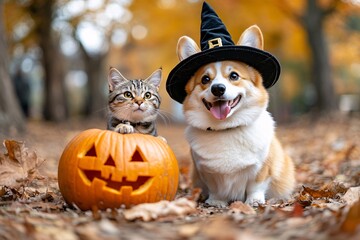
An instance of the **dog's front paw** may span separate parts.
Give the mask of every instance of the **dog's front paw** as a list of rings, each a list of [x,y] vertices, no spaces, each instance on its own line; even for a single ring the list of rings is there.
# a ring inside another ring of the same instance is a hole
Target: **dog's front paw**
[[[251,205],[249,206],[253,206],[256,207],[260,205],[265,204],[265,198],[260,196],[256,196],[258,197],[248,197],[245,202],[245,203]]]
[[[121,123],[119,124],[115,127],[114,131],[124,134],[134,133],[134,127],[132,125],[128,124],[125,124]]]
[[[228,202],[219,200],[211,199],[207,199],[205,202],[206,205],[211,206],[217,207],[220,208],[226,208],[228,206]]]

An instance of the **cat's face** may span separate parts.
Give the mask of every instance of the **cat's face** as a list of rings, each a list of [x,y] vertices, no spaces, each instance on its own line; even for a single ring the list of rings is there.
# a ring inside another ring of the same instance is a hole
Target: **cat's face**
[[[121,120],[125,120],[133,122],[147,122],[154,121],[157,115],[161,100],[158,91],[161,80],[161,69],[159,69],[154,72],[145,80],[127,80],[116,68],[111,68],[108,75],[109,89],[109,105],[110,113],[115,117]]]

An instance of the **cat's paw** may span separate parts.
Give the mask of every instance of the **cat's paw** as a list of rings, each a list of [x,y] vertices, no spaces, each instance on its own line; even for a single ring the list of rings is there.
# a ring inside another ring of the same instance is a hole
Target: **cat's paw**
[[[125,134],[134,133],[134,127],[132,125],[128,124],[125,124],[121,123],[116,126],[114,131],[119,132],[117,133]]]
[[[220,208],[226,208],[228,206],[228,202],[219,200],[211,199],[207,199],[205,202],[206,205],[211,206],[217,207]]]

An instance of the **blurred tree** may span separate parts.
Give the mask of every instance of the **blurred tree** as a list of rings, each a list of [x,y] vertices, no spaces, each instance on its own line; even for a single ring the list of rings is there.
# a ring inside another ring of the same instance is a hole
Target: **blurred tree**
[[[4,19],[3,12],[3,0],[0,0],[0,52],[2,55],[0,58],[0,133],[5,134],[9,134],[12,130],[23,131],[25,130],[25,120],[16,97],[14,89],[10,79],[7,52],[6,36],[4,28],[3,19]]]
[[[44,118],[48,120],[61,120],[66,118],[68,114],[68,108],[66,104],[66,93],[64,83],[64,66],[66,59],[63,57],[60,46],[67,48],[63,42],[64,37],[71,38],[77,42],[77,48],[76,52],[71,54],[80,54],[82,57],[82,64],[77,64],[76,68],[83,67],[87,77],[87,91],[85,103],[85,114],[93,116],[103,116],[106,108],[106,73],[107,69],[106,64],[112,43],[116,41],[114,35],[121,38],[120,41],[126,42],[126,30],[124,26],[131,17],[131,13],[125,7],[132,1],[128,0],[111,0],[95,1],[73,0],[33,0],[23,1],[22,0],[7,2],[8,8],[7,15],[11,17],[11,22],[9,27],[15,32],[16,25],[24,26],[29,31],[23,31],[21,39],[21,44],[27,48],[37,46],[41,47],[42,53],[42,61],[45,74],[44,86]]]
[[[34,21],[34,31],[39,45],[42,51],[42,59],[45,75],[44,84],[45,94],[43,114],[46,120],[59,121],[66,119],[68,115],[67,111],[65,90],[64,83],[64,69],[63,64],[64,60],[60,52],[58,35],[52,30],[52,25],[56,0],[33,0],[28,2],[27,8]]]
[[[330,61],[329,46],[324,32],[325,28],[324,24],[331,14],[335,12],[340,4],[344,2],[340,0],[321,1],[319,0],[303,0],[302,2],[298,2],[299,5],[304,5],[300,11],[294,8],[285,0],[281,0],[279,7],[287,14],[304,28],[307,37],[308,45],[310,49],[311,63],[311,79],[315,87],[316,94],[315,109],[317,113],[325,113],[337,110],[337,98],[334,87],[334,81],[333,70]]]
[[[88,90],[86,99],[85,104],[85,115],[89,116],[98,117],[103,117],[105,113],[106,105],[106,99],[104,93],[104,87],[106,83],[107,76],[105,72],[106,66],[107,56],[107,52],[103,53],[91,54],[85,50],[86,49],[80,40],[78,40],[84,61],[85,69],[88,79]]]
[[[108,66],[106,66],[109,54],[112,51],[111,44],[117,45],[119,41],[125,42],[127,34],[126,26],[131,17],[131,13],[127,9],[127,5],[132,1],[114,0],[108,0],[98,1],[98,4],[85,1],[81,2],[72,0],[73,1],[63,1],[64,3],[58,12],[58,21],[63,23],[71,33],[71,37],[77,42],[83,61],[84,67],[87,77],[87,87],[88,91],[85,103],[85,114],[89,116],[98,116],[103,117],[106,109],[106,100],[107,74]],[[78,9],[74,14],[69,9],[76,5]],[[115,39],[119,37],[119,33],[121,39]]]
[[[87,116],[98,117],[103,117],[105,113],[106,99],[104,93],[104,87],[106,83],[105,66],[108,54],[108,45],[109,39],[105,38],[103,40],[102,46],[97,49],[88,49],[87,44],[90,40],[89,37],[96,37],[100,33],[93,32],[96,36],[87,35],[85,38],[81,38],[80,32],[82,27],[83,22],[89,18],[88,14],[94,14],[94,12],[89,10],[85,7],[83,7],[81,13],[74,16],[67,16],[63,19],[68,23],[72,38],[77,42],[83,62],[84,67],[87,77],[87,92],[85,102],[85,108],[83,113]],[[66,3],[70,4],[74,1],[69,1]],[[64,7],[68,7],[65,2]],[[88,25],[89,28],[94,26]],[[87,24],[91,24],[88,21]]]
[[[66,96],[64,82],[64,61],[63,56],[60,51],[59,44],[60,36],[56,34],[52,27],[52,23],[54,18],[54,10],[56,6],[56,0],[31,0],[27,1],[6,1],[6,22],[9,34],[12,38],[12,42],[11,49],[14,50],[16,46],[20,45],[25,51],[39,47],[41,51],[40,58],[44,72],[44,78],[43,82],[44,86],[43,115],[44,119],[52,121],[60,121],[68,118],[68,112],[66,102]]]

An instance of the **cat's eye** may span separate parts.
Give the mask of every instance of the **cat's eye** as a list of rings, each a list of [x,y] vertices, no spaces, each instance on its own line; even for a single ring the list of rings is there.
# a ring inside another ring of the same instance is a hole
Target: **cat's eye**
[[[127,91],[125,92],[124,93],[124,97],[128,98],[132,98],[132,93],[128,91]]]
[[[239,74],[235,72],[231,72],[229,76],[229,79],[233,81],[235,81],[239,79]]]
[[[204,75],[201,79],[201,83],[203,84],[207,84],[210,80],[210,77],[206,75]]]
[[[149,92],[146,92],[144,95],[144,99],[150,99],[152,96],[153,95]]]

